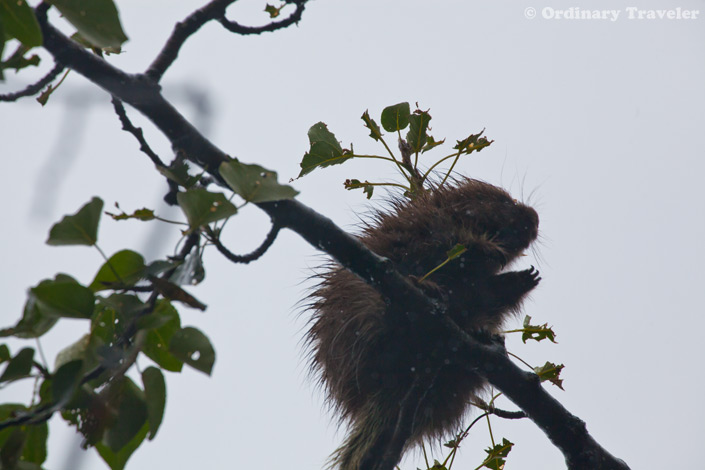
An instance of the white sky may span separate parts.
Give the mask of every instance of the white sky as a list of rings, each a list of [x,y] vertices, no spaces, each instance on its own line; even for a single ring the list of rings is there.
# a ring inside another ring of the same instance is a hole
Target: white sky
[[[697,462],[705,460],[703,313],[705,202],[702,192],[705,110],[705,1],[643,1],[638,8],[699,10],[697,20],[629,20],[626,1],[577,2],[561,5],[525,2],[397,1],[311,1],[299,27],[259,37],[238,37],[211,23],[189,41],[162,83],[188,118],[197,117],[192,107],[173,91],[186,84],[209,94],[214,106],[209,134],[216,145],[232,155],[279,171],[281,182],[296,176],[311,124],[323,120],[346,147],[352,141],[359,152],[380,152],[358,119],[366,108],[376,119],[384,106],[407,100],[431,111],[434,137],[453,141],[485,128],[494,145],[458,165],[461,173],[500,185],[536,206],[541,218],[540,260],[529,257],[519,265],[537,264],[544,280],[524,308],[536,320],[554,325],[560,344],[521,345],[517,338],[508,339],[510,350],[536,366],[548,360],[564,364],[565,391],[553,393],[568,409],[586,421],[595,439],[635,469],[670,468],[675,458]],[[321,396],[307,378],[300,342],[307,315],[295,309],[321,256],[293,233],[283,233],[268,254],[252,266],[234,266],[212,251],[206,258],[207,280],[191,292],[210,306],[205,314],[182,307],[182,323],[203,329],[217,348],[217,360],[212,378],[191,370],[168,377],[167,412],[159,435],[135,452],[127,468],[210,468],[319,469],[343,436],[323,408]],[[13,324],[21,313],[26,288],[63,270],[89,284],[101,260],[89,247],[57,248],[43,245],[50,225],[96,195],[127,210],[158,206],[165,186],[131,136],[121,131],[107,98],[73,73],[42,110],[33,100],[0,105],[1,156],[8,163],[0,190],[5,228],[0,234],[2,325]],[[130,43],[111,62],[131,72],[144,71],[175,24],[203,2],[119,0],[118,5]],[[353,231],[358,214],[369,207],[361,193],[342,189],[344,178],[383,179],[392,173],[382,165],[351,162],[295,181],[301,201]],[[494,436],[516,442],[506,468],[564,469],[562,456],[532,423],[494,421]],[[145,248],[152,225],[102,220],[99,243],[106,252]],[[245,253],[256,247],[268,229],[267,217],[250,207],[230,223],[225,236],[234,251]],[[475,469],[490,441],[485,427],[476,427],[453,468]],[[545,8],[618,9],[618,20],[549,20]],[[54,419],[48,469],[62,470],[73,431]],[[42,343],[51,363],[60,345],[87,332],[85,322],[67,321]],[[230,10],[232,19],[265,23],[264,3],[250,0]],[[143,119],[129,109],[163,159],[169,159],[169,144]],[[167,226],[155,257],[170,253],[178,236]],[[77,96],[93,99],[85,109],[68,108]],[[0,92],[19,88],[23,82],[11,76]],[[102,468],[92,450],[83,468]],[[419,457],[405,461],[404,470],[421,466]],[[535,7],[538,17],[527,19],[526,8]],[[82,137],[67,130],[85,125]]]

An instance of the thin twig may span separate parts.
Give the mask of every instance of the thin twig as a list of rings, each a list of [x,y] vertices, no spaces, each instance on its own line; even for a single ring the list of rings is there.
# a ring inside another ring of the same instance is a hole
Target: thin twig
[[[160,81],[166,71],[173,63],[176,59],[181,48],[188,38],[196,32],[207,22],[223,16],[227,7],[236,0],[214,0],[203,7],[190,14],[183,22],[177,22],[171,35],[156,58],[145,72],[146,75],[156,82]]]
[[[146,154],[157,167],[161,167],[165,166],[161,159],[159,157],[151,148],[145,140],[142,129],[134,126],[128,116],[121,100],[113,95],[111,101],[115,111],[119,118],[122,125],[122,129],[132,134],[140,144],[140,151]]]
[[[296,4],[296,9],[290,16],[282,20],[273,22],[262,26],[253,27],[243,25],[227,19],[224,14],[218,18],[219,22],[229,31],[237,34],[244,35],[260,34],[266,32],[271,32],[285,28],[300,21],[304,10],[305,6],[307,0],[303,0],[304,1],[291,2]]]
[[[246,264],[258,259],[269,249],[275,240],[281,228],[282,227],[276,223],[273,224],[263,243],[256,249],[247,255],[236,255],[229,251],[221,242],[219,236],[209,230],[209,239],[216,247],[220,253],[224,255],[229,260],[235,263],[239,263]]]
[[[59,74],[65,69],[64,65],[57,61],[56,60],[54,68],[38,81],[28,86],[24,89],[16,92],[5,94],[0,94],[0,101],[5,101],[9,102],[18,100],[20,98],[34,95],[40,92],[44,88],[56,79]]]
[[[487,411],[499,417],[506,419],[520,419],[527,418],[527,414],[522,411],[509,411],[496,408],[492,407]]]

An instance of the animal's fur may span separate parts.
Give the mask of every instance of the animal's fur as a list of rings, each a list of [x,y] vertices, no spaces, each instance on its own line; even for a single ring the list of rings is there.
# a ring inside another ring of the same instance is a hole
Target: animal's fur
[[[311,347],[312,367],[319,377],[335,409],[352,426],[346,441],[333,455],[332,464],[343,470],[363,470],[374,469],[393,433],[402,402],[406,398],[414,401],[414,414],[405,433],[407,447],[427,437],[440,437],[455,431],[469,403],[485,385],[484,380],[464,364],[455,346],[436,322],[421,315],[406,321],[403,312],[392,312],[394,305],[386,306],[382,296],[370,285],[344,268],[333,267],[321,276],[321,283],[311,296],[313,314],[308,339]],[[394,202],[391,212],[380,212],[363,230],[361,241],[379,255],[389,258],[399,272],[417,280],[445,260],[447,251],[457,244],[463,244],[468,250],[420,283],[419,287],[446,304],[448,313],[464,330],[497,333],[508,315],[518,310],[525,295],[539,283],[538,273],[533,269],[517,272],[500,272],[536,239],[538,232],[538,216],[532,208],[517,202],[504,190],[478,180],[466,179],[422,195],[413,200]],[[411,399],[406,395],[414,386],[417,392]]]

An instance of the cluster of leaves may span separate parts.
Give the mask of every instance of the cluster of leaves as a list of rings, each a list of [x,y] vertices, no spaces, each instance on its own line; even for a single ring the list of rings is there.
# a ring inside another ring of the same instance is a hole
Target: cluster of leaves
[[[120,22],[117,8],[112,0],[48,0],[48,3],[57,8],[63,17],[75,27],[78,32],[72,37],[78,42],[97,51],[119,52],[121,46],[127,39]],[[41,46],[43,39],[41,30],[32,9],[25,0],[0,0],[0,80],[3,79],[3,71],[7,69],[19,70],[32,65],[38,65],[40,60],[37,55],[28,55],[31,49]],[[7,59],[3,59],[3,53],[6,43],[15,38],[20,44]]]
[[[362,189],[367,197],[371,199],[375,186],[390,186],[403,188],[406,196],[412,198],[419,193],[434,188],[429,178],[441,163],[452,160],[451,164],[438,186],[444,184],[461,156],[482,150],[493,142],[482,136],[483,131],[456,142],[453,152],[440,158],[422,171],[419,165],[419,156],[445,143],[445,139],[437,141],[429,134],[431,117],[428,111],[417,109],[412,113],[408,101],[384,108],[380,116],[381,128],[366,110],[361,117],[365,126],[370,132],[370,137],[384,146],[387,155],[364,155],[355,153],[352,144],[350,149],[344,149],[324,122],[315,123],[308,131],[310,147],[300,163],[301,170],[299,178],[319,168],[340,164],[355,158],[369,158],[387,161],[395,165],[405,180],[404,184],[389,182],[371,182],[367,180],[347,179],[344,184],[346,189]],[[381,130],[397,134],[399,155],[394,153]],[[400,131],[409,129],[404,138]]]
[[[184,247],[180,255],[147,264],[141,254],[124,248],[107,258],[97,244],[99,223],[103,212],[103,201],[95,197],[74,214],[66,216],[51,228],[47,242],[50,246],[81,245],[96,247],[105,260],[90,283],[84,285],[69,275],[61,273],[30,288],[21,319],[13,326],[0,330],[0,337],[39,339],[64,317],[86,321],[86,334],[57,354],[53,368],[35,359],[35,348],[25,347],[13,355],[6,344],[0,345],[0,363],[6,363],[0,381],[0,387],[24,379],[36,380],[37,384],[29,406],[14,403],[0,405],[0,468],[39,469],[46,458],[47,421],[56,411],[84,436],[84,446],[94,447],[113,470],[121,470],[129,457],[145,439],[154,439],[161,423],[166,401],[166,386],[163,371],[180,372],[185,364],[210,376],[215,362],[215,351],[206,335],[193,326],[183,326],[175,302],[205,310],[204,305],[182,287],[200,283],[205,277],[202,261],[201,235],[218,233],[222,226],[215,226],[237,213],[237,208],[223,192],[210,192],[181,165],[161,171],[184,188],[176,197],[187,221],[182,223],[186,246],[192,240],[192,247]],[[249,165],[233,160],[222,165],[221,176],[246,202],[262,202],[289,198],[298,194],[291,187],[277,184],[277,174],[256,165]],[[152,210],[144,208],[131,213],[107,214],[116,220],[136,219],[144,221],[161,220]],[[130,371],[140,358],[146,358],[153,364],[139,373],[139,381]]]

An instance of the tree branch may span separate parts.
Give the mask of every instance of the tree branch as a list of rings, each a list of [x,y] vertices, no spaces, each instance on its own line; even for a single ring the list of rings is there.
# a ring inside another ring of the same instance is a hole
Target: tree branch
[[[229,260],[235,263],[247,264],[260,258],[271,246],[275,240],[281,228],[281,226],[275,222],[273,222],[272,226],[265,239],[259,247],[247,255],[238,255],[233,253],[224,246],[220,240],[219,234],[217,234],[210,230],[208,232],[209,239],[218,250],[222,254]]]
[[[221,163],[230,159],[227,155],[202,136],[161,94],[160,86],[146,75],[136,74],[128,74],[114,67],[101,58],[89,52],[61,33],[48,23],[46,14],[47,4],[42,4],[35,10],[44,38],[44,47],[59,61],[87,78],[111,94],[132,106],[151,120],[170,141],[175,149],[183,151],[194,162],[216,175],[218,181],[223,182],[216,170]]]
[[[214,0],[203,7],[190,14],[184,21],[176,23],[174,30],[157,57],[145,72],[147,76],[156,82],[160,81],[166,71],[176,59],[181,48],[187,39],[197,31],[207,22],[220,17],[224,16],[226,8],[237,0]]]
[[[397,272],[389,260],[380,257],[368,249],[356,238],[344,232],[330,220],[295,200],[284,200],[256,204],[268,213],[275,223],[295,231],[313,246],[329,254],[338,262],[378,289],[388,302],[394,303],[400,311],[406,312],[411,322],[416,317],[431,315],[436,318],[463,347],[468,366],[474,368],[518,406],[546,433],[549,438],[564,454],[569,468],[577,470],[608,469],[628,470],[627,465],[607,452],[588,434],[583,422],[571,414],[557,401],[544,390],[535,374],[523,371],[509,359],[502,341],[495,340],[489,344],[482,343],[463,330],[445,314],[445,306],[428,297],[407,278]],[[228,156],[205,138],[168,102],[161,96],[158,85],[151,79],[142,75],[129,75],[86,52],[47,23],[46,16],[38,10],[38,19],[44,35],[45,47],[58,60],[137,109],[150,119],[188,159],[203,167],[219,184],[224,184],[218,171],[219,163],[229,160]],[[229,3],[213,1],[209,6]]]
[[[40,92],[45,87],[55,80],[58,75],[64,70],[65,66],[58,61],[57,61],[51,71],[37,82],[28,86],[24,89],[16,92],[5,94],[0,94],[0,101],[9,101],[7,102],[15,101],[22,97],[32,96]]]
[[[121,100],[113,95],[111,101],[115,111],[122,125],[122,129],[132,134],[140,145],[140,150],[148,156],[155,166],[160,167],[164,167],[165,165],[156,153],[151,148],[145,140],[142,129],[134,126],[127,115]]]

